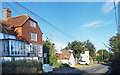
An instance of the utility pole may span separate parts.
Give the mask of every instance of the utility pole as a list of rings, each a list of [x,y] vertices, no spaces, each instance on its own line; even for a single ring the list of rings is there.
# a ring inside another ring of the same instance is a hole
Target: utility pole
[[[103,48],[102,50],[102,62],[103,60]]]
[[[51,35],[51,43],[52,55],[53,57],[53,49],[52,38],[52,32]]]

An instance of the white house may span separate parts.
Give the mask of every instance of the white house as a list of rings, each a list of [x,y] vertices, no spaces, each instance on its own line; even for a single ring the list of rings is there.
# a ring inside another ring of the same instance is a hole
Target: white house
[[[81,52],[80,57],[80,59],[79,57],[78,63],[83,64],[89,64],[89,51],[86,47],[85,49],[85,53],[83,55]]]
[[[58,52],[56,52],[57,56],[57,62],[60,63],[66,63],[70,65],[72,68],[75,64],[75,59],[71,50],[66,51],[68,50],[62,50]]]

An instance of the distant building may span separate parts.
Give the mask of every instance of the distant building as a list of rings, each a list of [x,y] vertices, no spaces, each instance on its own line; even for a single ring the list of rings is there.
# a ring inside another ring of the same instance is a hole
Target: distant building
[[[3,11],[3,20],[0,20],[0,45],[1,49],[0,49],[2,52],[2,56],[5,57],[19,57],[17,58],[22,57],[38,57],[42,62],[43,60],[43,51],[42,46],[43,48],[42,41],[42,32],[37,22],[29,16],[27,14],[14,17],[11,17],[11,12],[12,12],[9,8],[5,8]]]
[[[95,50],[95,56],[99,56],[99,52],[98,54]]]
[[[60,50],[62,51],[56,52],[57,56],[57,62],[60,63],[66,63],[70,65],[70,66],[74,66],[75,64],[75,59],[73,55],[72,50],[67,50],[69,51],[65,50]]]
[[[89,59],[92,63],[93,62],[93,58],[89,55]]]
[[[85,49],[85,53],[83,54],[82,52],[80,55],[80,59],[79,57],[78,63],[81,62],[86,62],[84,63],[89,64],[89,51],[86,47]]]

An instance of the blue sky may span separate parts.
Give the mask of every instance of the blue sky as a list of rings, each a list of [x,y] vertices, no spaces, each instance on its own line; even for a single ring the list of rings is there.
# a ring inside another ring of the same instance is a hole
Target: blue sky
[[[50,36],[52,32],[53,38],[53,43],[54,41],[56,45],[56,49],[58,49],[58,50],[65,47],[68,43],[69,42],[73,42],[71,41],[77,40],[82,42],[87,40],[89,39],[95,46],[97,50],[100,49],[105,48],[103,44],[104,42],[107,46],[109,43],[109,41],[110,37],[111,37],[117,33],[117,26],[115,22],[115,18],[114,14],[113,3],[111,2],[21,2],[23,3],[19,2],[21,4],[44,19],[58,28],[65,32],[65,33],[62,33],[57,30],[48,24],[45,23],[40,20],[35,16],[21,7],[15,3],[11,2],[10,1],[8,6],[6,3],[2,3],[2,9],[6,8],[10,8],[10,9],[12,12],[12,17],[24,14],[28,14],[31,17],[37,21],[43,33],[43,37],[44,41],[48,36],[49,40],[51,38]],[[66,33],[70,35],[71,37],[64,35],[64,34]],[[9,6],[10,4],[12,7],[12,8]]]

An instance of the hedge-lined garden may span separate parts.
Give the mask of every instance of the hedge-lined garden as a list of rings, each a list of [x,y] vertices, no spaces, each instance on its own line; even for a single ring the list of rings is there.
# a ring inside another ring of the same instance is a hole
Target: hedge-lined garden
[[[42,71],[42,66],[41,61],[35,60],[19,60],[15,61],[14,60],[10,61],[2,62],[2,72],[5,73],[37,73],[41,71]]]

